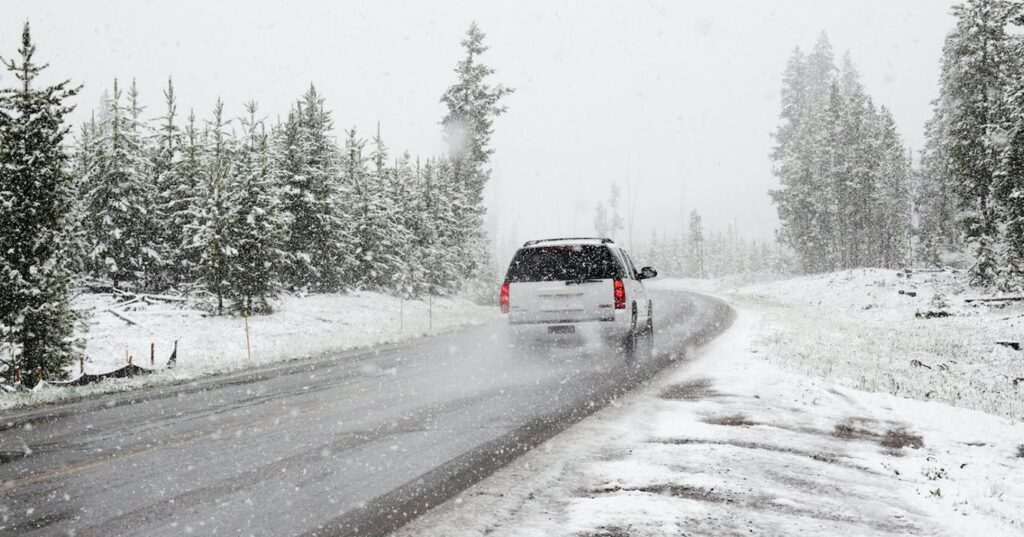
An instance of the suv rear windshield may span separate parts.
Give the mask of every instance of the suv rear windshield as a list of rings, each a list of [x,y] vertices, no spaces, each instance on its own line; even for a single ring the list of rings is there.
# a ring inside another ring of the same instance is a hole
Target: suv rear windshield
[[[594,279],[604,279],[621,277],[621,271],[611,252],[607,247],[594,245],[569,245],[558,246],[527,248],[519,250],[512,261],[506,277],[507,282],[576,281]]]

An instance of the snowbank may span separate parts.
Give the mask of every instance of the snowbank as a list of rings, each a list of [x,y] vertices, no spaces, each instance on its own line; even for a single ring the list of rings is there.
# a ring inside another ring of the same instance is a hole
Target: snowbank
[[[248,318],[251,360],[247,351],[245,322],[242,318],[210,316],[201,311],[159,302],[153,304],[137,303],[127,308],[115,308],[115,301],[108,295],[86,295],[76,300],[75,307],[92,311],[87,337],[85,371],[93,374],[106,372],[123,366],[131,355],[134,364],[149,368],[151,344],[154,350],[156,368],[165,366],[177,340],[177,368],[144,377],[106,381],[83,388],[45,387],[30,393],[0,394],[0,409],[55,401],[93,393],[128,390],[142,386],[182,381],[205,375],[269,363],[394,342],[449,331],[466,325],[484,322],[498,315],[497,308],[480,306],[463,299],[436,298],[431,301],[406,301],[379,293],[358,292],[349,294],[332,294],[283,297],[272,314]],[[132,325],[110,312],[111,308],[137,324]],[[79,375],[80,363],[70,367],[72,377]]]
[[[1024,353],[996,342],[1024,342],[1024,302],[967,302],[971,299],[992,297],[969,287],[963,274],[951,272],[920,272],[908,274],[891,270],[863,269],[736,286],[718,281],[714,291],[747,309],[763,313],[755,346],[778,364],[855,388],[926,400],[936,400],[1017,419],[1024,419]],[[667,282],[661,285],[690,288],[690,281]]]

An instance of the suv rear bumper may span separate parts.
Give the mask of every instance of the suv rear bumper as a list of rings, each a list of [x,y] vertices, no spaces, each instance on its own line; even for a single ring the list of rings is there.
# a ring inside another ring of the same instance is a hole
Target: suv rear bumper
[[[605,318],[584,320],[574,319],[517,319],[509,318],[509,324],[514,326],[533,325],[558,325],[602,323],[614,323],[617,319],[614,316]]]

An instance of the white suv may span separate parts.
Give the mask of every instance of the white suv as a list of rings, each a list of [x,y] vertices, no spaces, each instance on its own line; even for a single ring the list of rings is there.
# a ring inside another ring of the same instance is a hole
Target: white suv
[[[601,335],[619,344],[632,359],[641,339],[650,346],[653,340],[653,306],[642,281],[658,274],[651,266],[637,271],[629,255],[609,238],[564,238],[528,241],[516,253],[512,260],[500,293],[501,311],[508,314],[510,325],[547,327],[547,333],[574,333],[581,323],[591,323],[598,328]]]

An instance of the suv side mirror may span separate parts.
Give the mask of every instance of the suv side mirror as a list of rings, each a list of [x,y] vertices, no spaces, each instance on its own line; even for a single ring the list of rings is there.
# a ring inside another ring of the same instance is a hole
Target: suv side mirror
[[[653,278],[657,276],[657,271],[653,268],[648,266],[642,268],[639,274],[639,279],[643,280]]]

